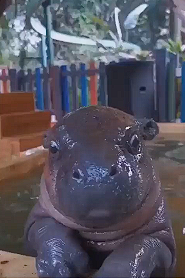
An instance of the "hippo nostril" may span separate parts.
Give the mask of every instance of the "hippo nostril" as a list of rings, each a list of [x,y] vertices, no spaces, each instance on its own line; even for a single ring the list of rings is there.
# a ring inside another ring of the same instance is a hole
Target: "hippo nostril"
[[[109,174],[111,177],[115,175],[116,175],[117,171],[117,169],[116,165],[112,165],[111,168],[111,170]]]
[[[76,179],[80,179],[81,177],[79,171],[74,171],[73,174],[73,178]]]

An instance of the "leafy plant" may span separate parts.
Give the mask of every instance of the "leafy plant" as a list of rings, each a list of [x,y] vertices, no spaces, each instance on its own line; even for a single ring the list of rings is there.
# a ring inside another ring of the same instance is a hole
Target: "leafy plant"
[[[168,41],[167,47],[168,51],[174,54],[177,54],[184,55],[185,46],[179,41],[176,42],[170,39]]]
[[[176,42],[170,39],[169,39],[167,44],[166,47],[170,53],[172,53],[176,55],[177,63],[177,67],[180,67],[180,60],[185,61],[185,45],[181,45],[183,44],[179,41]]]

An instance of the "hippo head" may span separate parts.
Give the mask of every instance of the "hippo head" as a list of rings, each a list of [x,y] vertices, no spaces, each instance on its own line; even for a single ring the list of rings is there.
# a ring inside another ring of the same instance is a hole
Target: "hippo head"
[[[144,141],[153,139],[158,133],[158,125],[152,120],[136,120],[131,116],[123,112],[113,108],[107,107],[91,106],[86,108],[81,108],[74,112],[66,115],[61,122],[47,132],[44,141],[44,146],[49,149],[49,155],[46,163],[44,175],[48,192],[51,200],[55,208],[61,213],[75,222],[85,227],[94,228],[104,228],[118,223],[141,207],[151,187],[155,182],[155,174],[151,160],[145,148]]]

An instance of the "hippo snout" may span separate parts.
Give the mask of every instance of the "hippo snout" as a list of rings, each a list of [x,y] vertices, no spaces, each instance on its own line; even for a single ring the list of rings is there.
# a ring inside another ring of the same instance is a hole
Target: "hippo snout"
[[[57,187],[61,190],[57,194],[60,199],[60,206],[62,213],[79,223],[89,227],[105,227],[118,222],[126,215],[131,208],[133,211],[138,204],[138,190],[137,192],[138,182],[137,172],[133,168],[132,172],[133,174],[130,178],[128,169],[123,164],[122,166],[107,160],[100,163],[92,163],[80,160],[82,161],[75,162],[68,173],[62,179],[57,179],[59,183]],[[119,159],[117,159],[118,163]]]

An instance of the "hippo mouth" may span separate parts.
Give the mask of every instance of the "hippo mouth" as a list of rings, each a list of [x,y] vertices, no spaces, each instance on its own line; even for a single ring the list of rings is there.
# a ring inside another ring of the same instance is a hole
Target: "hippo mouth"
[[[94,228],[100,228],[109,226],[113,224],[115,224],[115,216],[114,216],[107,210],[103,210],[93,209],[88,213],[86,217],[83,218],[83,221],[86,226]]]
[[[99,210],[93,209],[95,210],[90,211],[88,215],[88,218],[101,218],[99,219],[104,218],[110,217],[110,213],[106,210]]]
[[[77,220],[78,219],[72,220],[75,222],[83,226],[83,227],[97,230],[101,231],[102,230],[113,227],[118,226],[122,223],[121,225],[124,226],[124,222],[127,222],[129,219],[143,208],[147,202],[147,199],[150,198],[151,192],[152,191],[153,191],[151,187],[149,187],[143,198],[143,200],[133,209],[125,212],[118,211],[115,213],[109,211],[104,209],[93,209],[86,215]],[[68,216],[66,215],[66,217],[70,217]]]

